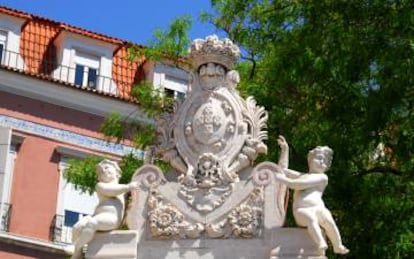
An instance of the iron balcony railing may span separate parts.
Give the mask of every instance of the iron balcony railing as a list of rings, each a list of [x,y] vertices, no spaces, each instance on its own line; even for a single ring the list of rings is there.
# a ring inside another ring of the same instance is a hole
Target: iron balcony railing
[[[113,78],[105,76],[99,74],[99,69],[89,68],[90,67],[75,64],[74,67],[66,66],[57,63],[55,58],[46,57],[42,60],[33,58],[27,58],[23,59],[19,53],[3,49],[0,49],[0,67],[21,72],[39,77],[48,80],[58,81],[74,87],[92,91],[98,93],[107,94],[124,99],[130,99],[132,86],[137,82],[129,83],[120,80],[114,81]]]
[[[12,204],[6,203],[1,204],[0,202],[0,208],[2,208],[1,215],[1,219],[0,230],[3,231],[8,232],[9,230],[11,216],[12,208]]]

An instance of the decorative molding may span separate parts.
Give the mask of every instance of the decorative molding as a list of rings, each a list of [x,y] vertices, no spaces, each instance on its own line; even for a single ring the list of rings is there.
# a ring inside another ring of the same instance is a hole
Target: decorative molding
[[[53,104],[88,113],[100,116],[106,116],[112,111],[117,111],[122,116],[131,120],[137,120],[146,123],[152,123],[152,119],[148,118],[139,108],[136,104],[131,103],[101,95],[95,93],[85,92],[75,87],[71,87],[63,86],[59,83],[42,80],[11,71],[4,70],[0,69],[0,92],[6,92]]]
[[[152,188],[148,197],[147,204],[148,211],[147,216],[148,231],[151,238],[156,239],[193,239],[203,237],[209,239],[224,238],[222,239],[233,238],[251,239],[260,237],[263,229],[263,209],[264,199],[262,187],[257,187],[249,194],[248,198],[232,210],[220,220],[215,222],[199,222],[193,219],[181,211],[162,195],[157,188]]]
[[[110,142],[100,139],[86,136],[65,130],[55,128],[31,122],[11,117],[4,115],[0,115],[0,126],[8,127],[22,131],[39,136],[45,137],[51,139],[70,144],[75,145],[86,148],[121,156],[131,153],[138,157],[143,157],[143,151],[135,149],[132,147],[120,144]]]
[[[221,41],[215,35],[203,40],[194,40],[190,57],[199,69],[192,72],[189,89],[183,102],[177,102],[174,111],[173,116],[167,115],[156,119],[158,142],[156,153],[161,154],[163,159],[179,172],[178,182],[180,186],[179,197],[196,210],[204,214],[210,213],[224,204],[233,191],[233,185],[239,181],[239,173],[252,165],[259,154],[267,152],[267,147],[263,141],[267,138],[266,124],[269,116],[263,107],[258,106],[253,97],[242,99],[236,89],[240,78],[237,71],[228,71],[239,54],[238,48],[229,39]]]

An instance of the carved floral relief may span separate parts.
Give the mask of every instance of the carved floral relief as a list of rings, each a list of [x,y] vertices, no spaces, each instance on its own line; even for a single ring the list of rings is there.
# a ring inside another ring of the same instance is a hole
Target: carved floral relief
[[[224,218],[216,222],[210,223],[197,222],[186,217],[180,210],[165,199],[157,189],[152,190],[148,200],[148,222],[150,237],[156,239],[178,239],[197,238],[201,237],[208,238],[255,238],[260,237],[262,224],[263,210],[263,198],[262,187],[256,187],[245,201],[225,215]]]

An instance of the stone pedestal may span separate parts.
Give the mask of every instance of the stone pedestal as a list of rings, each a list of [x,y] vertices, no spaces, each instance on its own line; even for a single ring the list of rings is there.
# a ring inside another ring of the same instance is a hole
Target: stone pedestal
[[[260,239],[209,239],[154,241],[147,240],[140,243],[138,247],[138,259],[216,259],[256,259],[260,258],[273,259],[291,259],[295,258],[310,259],[326,259],[326,257],[318,251],[305,229],[293,228],[281,228],[274,231],[272,236],[267,239],[264,238]]]
[[[126,230],[125,231],[119,230],[114,231],[97,233],[92,241],[88,245],[87,251],[85,257],[87,259],[115,259],[113,258],[122,259],[137,259],[137,248],[138,236],[136,231]]]
[[[309,259],[327,259],[324,255],[319,252],[305,229],[297,228],[281,228],[274,230],[272,235],[267,238],[247,239],[204,239],[182,240],[143,240],[137,245],[137,231],[114,231],[106,233],[98,233],[93,241],[89,244],[85,258],[88,259],[154,259],[253,259],[261,258],[278,259],[292,259],[296,258]]]

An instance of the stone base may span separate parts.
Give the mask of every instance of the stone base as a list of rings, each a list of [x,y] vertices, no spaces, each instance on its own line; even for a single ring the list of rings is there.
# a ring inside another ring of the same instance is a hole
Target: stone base
[[[88,259],[155,259],[256,259],[293,259],[297,258],[308,259],[327,259],[325,255],[320,253],[305,229],[297,228],[282,228],[275,229],[271,237],[260,239],[209,239],[165,240],[156,241],[152,240],[142,240],[138,246],[138,236],[136,231],[113,231],[105,233],[97,233],[93,241],[89,243],[85,258]]]
[[[96,233],[94,238],[88,245],[87,251],[84,259],[115,259],[113,258],[122,259],[137,259],[137,250],[138,236],[137,231],[127,230],[116,230],[108,232],[100,233]]]
[[[141,240],[138,249],[138,259],[230,259],[291,259],[295,258],[310,259],[326,259],[325,255],[319,252],[305,229],[295,228],[282,228],[275,229],[271,237],[260,239],[212,239],[162,240],[164,241]]]

